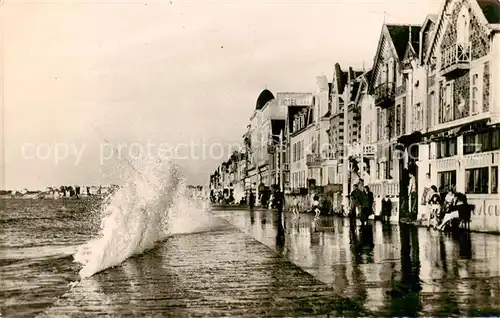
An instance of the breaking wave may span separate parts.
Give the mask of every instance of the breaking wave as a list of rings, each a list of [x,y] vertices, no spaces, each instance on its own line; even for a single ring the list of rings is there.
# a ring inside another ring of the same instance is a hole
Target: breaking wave
[[[162,162],[155,160],[149,160],[143,163],[143,167],[134,167],[127,169],[129,176],[125,178],[125,184],[110,195],[101,207],[102,218],[101,222],[100,235],[96,238],[79,247],[78,251],[73,256],[75,261],[83,265],[79,273],[81,279],[89,277],[103,270],[120,264],[129,257],[143,252],[154,247],[157,242],[164,240],[170,235],[178,233],[187,233],[195,231],[208,222],[207,205],[203,200],[190,198],[186,195],[186,183],[178,167],[170,161]]]

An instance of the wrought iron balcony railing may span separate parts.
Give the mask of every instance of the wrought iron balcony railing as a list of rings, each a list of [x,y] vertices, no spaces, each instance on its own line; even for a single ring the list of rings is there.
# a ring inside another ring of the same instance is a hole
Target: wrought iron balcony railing
[[[393,82],[386,82],[376,87],[374,91],[375,103],[376,106],[385,107],[389,107],[394,104],[395,92],[395,83]]]
[[[443,75],[451,75],[454,71],[458,70],[469,69],[470,68],[471,54],[471,47],[470,43],[456,43],[446,48],[442,51],[441,62],[441,71]]]
[[[306,164],[309,165],[321,163],[322,159],[320,155],[318,154],[308,154],[306,157]]]

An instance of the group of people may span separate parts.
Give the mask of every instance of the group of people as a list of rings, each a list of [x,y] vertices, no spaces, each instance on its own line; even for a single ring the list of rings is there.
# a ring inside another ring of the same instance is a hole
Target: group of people
[[[319,200],[319,196],[316,194],[312,196],[311,208],[311,212],[315,213],[315,219],[318,219],[321,213],[321,208]],[[300,209],[300,204],[299,199],[297,196],[293,196],[292,199],[291,210],[294,215],[294,218],[298,218]]]
[[[362,225],[364,225],[368,220],[369,216],[374,213],[374,196],[368,186],[364,186],[362,191],[358,184],[353,184],[353,190],[349,197],[349,206],[350,204],[349,213],[349,218],[354,218],[358,215]]]
[[[448,225],[450,221],[455,220],[466,221],[470,219],[471,208],[467,201],[467,198],[465,194],[457,192],[455,186],[451,186],[443,192],[439,193],[437,187],[433,185],[430,189],[430,191],[426,197],[427,205],[428,206],[426,220],[427,218],[427,227],[432,227],[436,229],[441,230]]]

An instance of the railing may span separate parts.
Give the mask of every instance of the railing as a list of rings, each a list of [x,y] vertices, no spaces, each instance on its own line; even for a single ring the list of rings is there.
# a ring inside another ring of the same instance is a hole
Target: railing
[[[322,154],[322,158],[325,160],[331,160],[335,159],[335,154],[332,152],[323,152]]]
[[[470,43],[464,43],[460,44],[454,44],[444,49],[442,53],[441,62],[441,70],[444,70],[451,66],[458,64],[465,64],[470,63],[471,57],[471,47]]]
[[[393,180],[389,181],[387,180],[383,180],[381,181],[369,184],[369,189],[373,192],[375,196],[382,197],[386,197],[384,196],[388,195],[392,197],[398,197],[399,195],[399,184]]]
[[[394,101],[395,93],[395,83],[391,82],[386,82],[376,87],[374,91],[375,99],[375,103],[377,106],[381,106],[393,101]]]
[[[318,163],[322,161],[321,156],[317,154],[308,154],[306,157],[306,164],[313,164]]]

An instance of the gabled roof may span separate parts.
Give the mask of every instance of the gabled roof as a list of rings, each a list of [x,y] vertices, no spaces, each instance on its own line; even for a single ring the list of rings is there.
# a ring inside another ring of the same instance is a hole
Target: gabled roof
[[[374,62],[372,69],[372,73],[370,79],[370,86],[372,86],[375,79],[376,74],[377,70],[377,65],[380,58],[381,51],[384,38],[388,40],[388,45],[400,64],[403,60],[407,45],[410,40],[410,34],[411,36],[411,42],[419,40],[420,32],[420,26],[416,25],[404,25],[388,24],[384,24],[382,27],[380,37],[378,43],[377,50],[375,55]]]
[[[419,42],[420,26],[416,25],[396,25],[390,24],[392,25],[386,25],[397,53],[398,58],[401,60],[404,58],[404,54],[411,35],[411,39],[412,45]]]
[[[419,42],[419,54],[418,52],[419,58],[419,62],[422,63],[424,58],[424,54],[427,52],[422,52],[424,43],[423,43],[424,38],[424,34],[426,30],[430,24],[436,24],[437,18],[438,20],[438,15],[436,14],[428,14],[425,19],[420,30]],[[433,38],[433,35],[429,33],[429,37]]]
[[[348,73],[343,71],[342,70],[339,63],[336,63],[334,67],[334,71],[333,80],[332,82],[334,82],[337,88],[337,94],[341,94],[343,93],[345,84],[347,83]]]
[[[359,80],[352,83],[351,93],[350,100],[350,101],[354,102],[358,93],[359,89],[361,88]]]
[[[500,1],[496,0],[476,0],[484,15],[486,19],[489,23],[500,23]]]
[[[488,30],[492,31],[489,23],[496,23],[491,21],[496,21],[499,17],[498,11],[500,7],[498,0],[465,0],[470,3],[471,10],[472,10],[482,24],[486,26]],[[441,33],[439,31],[441,28],[445,19],[445,12],[447,8],[453,0],[445,0],[439,11],[438,18],[436,24],[436,26],[431,39],[430,44],[425,53],[425,59],[424,63],[427,64],[432,54],[435,44],[437,40],[437,35]]]
[[[358,103],[361,96],[361,94],[366,86],[368,85],[371,78],[371,75],[372,71],[370,70],[365,72],[356,78],[359,83],[359,87],[356,94],[354,101],[356,104]]]

